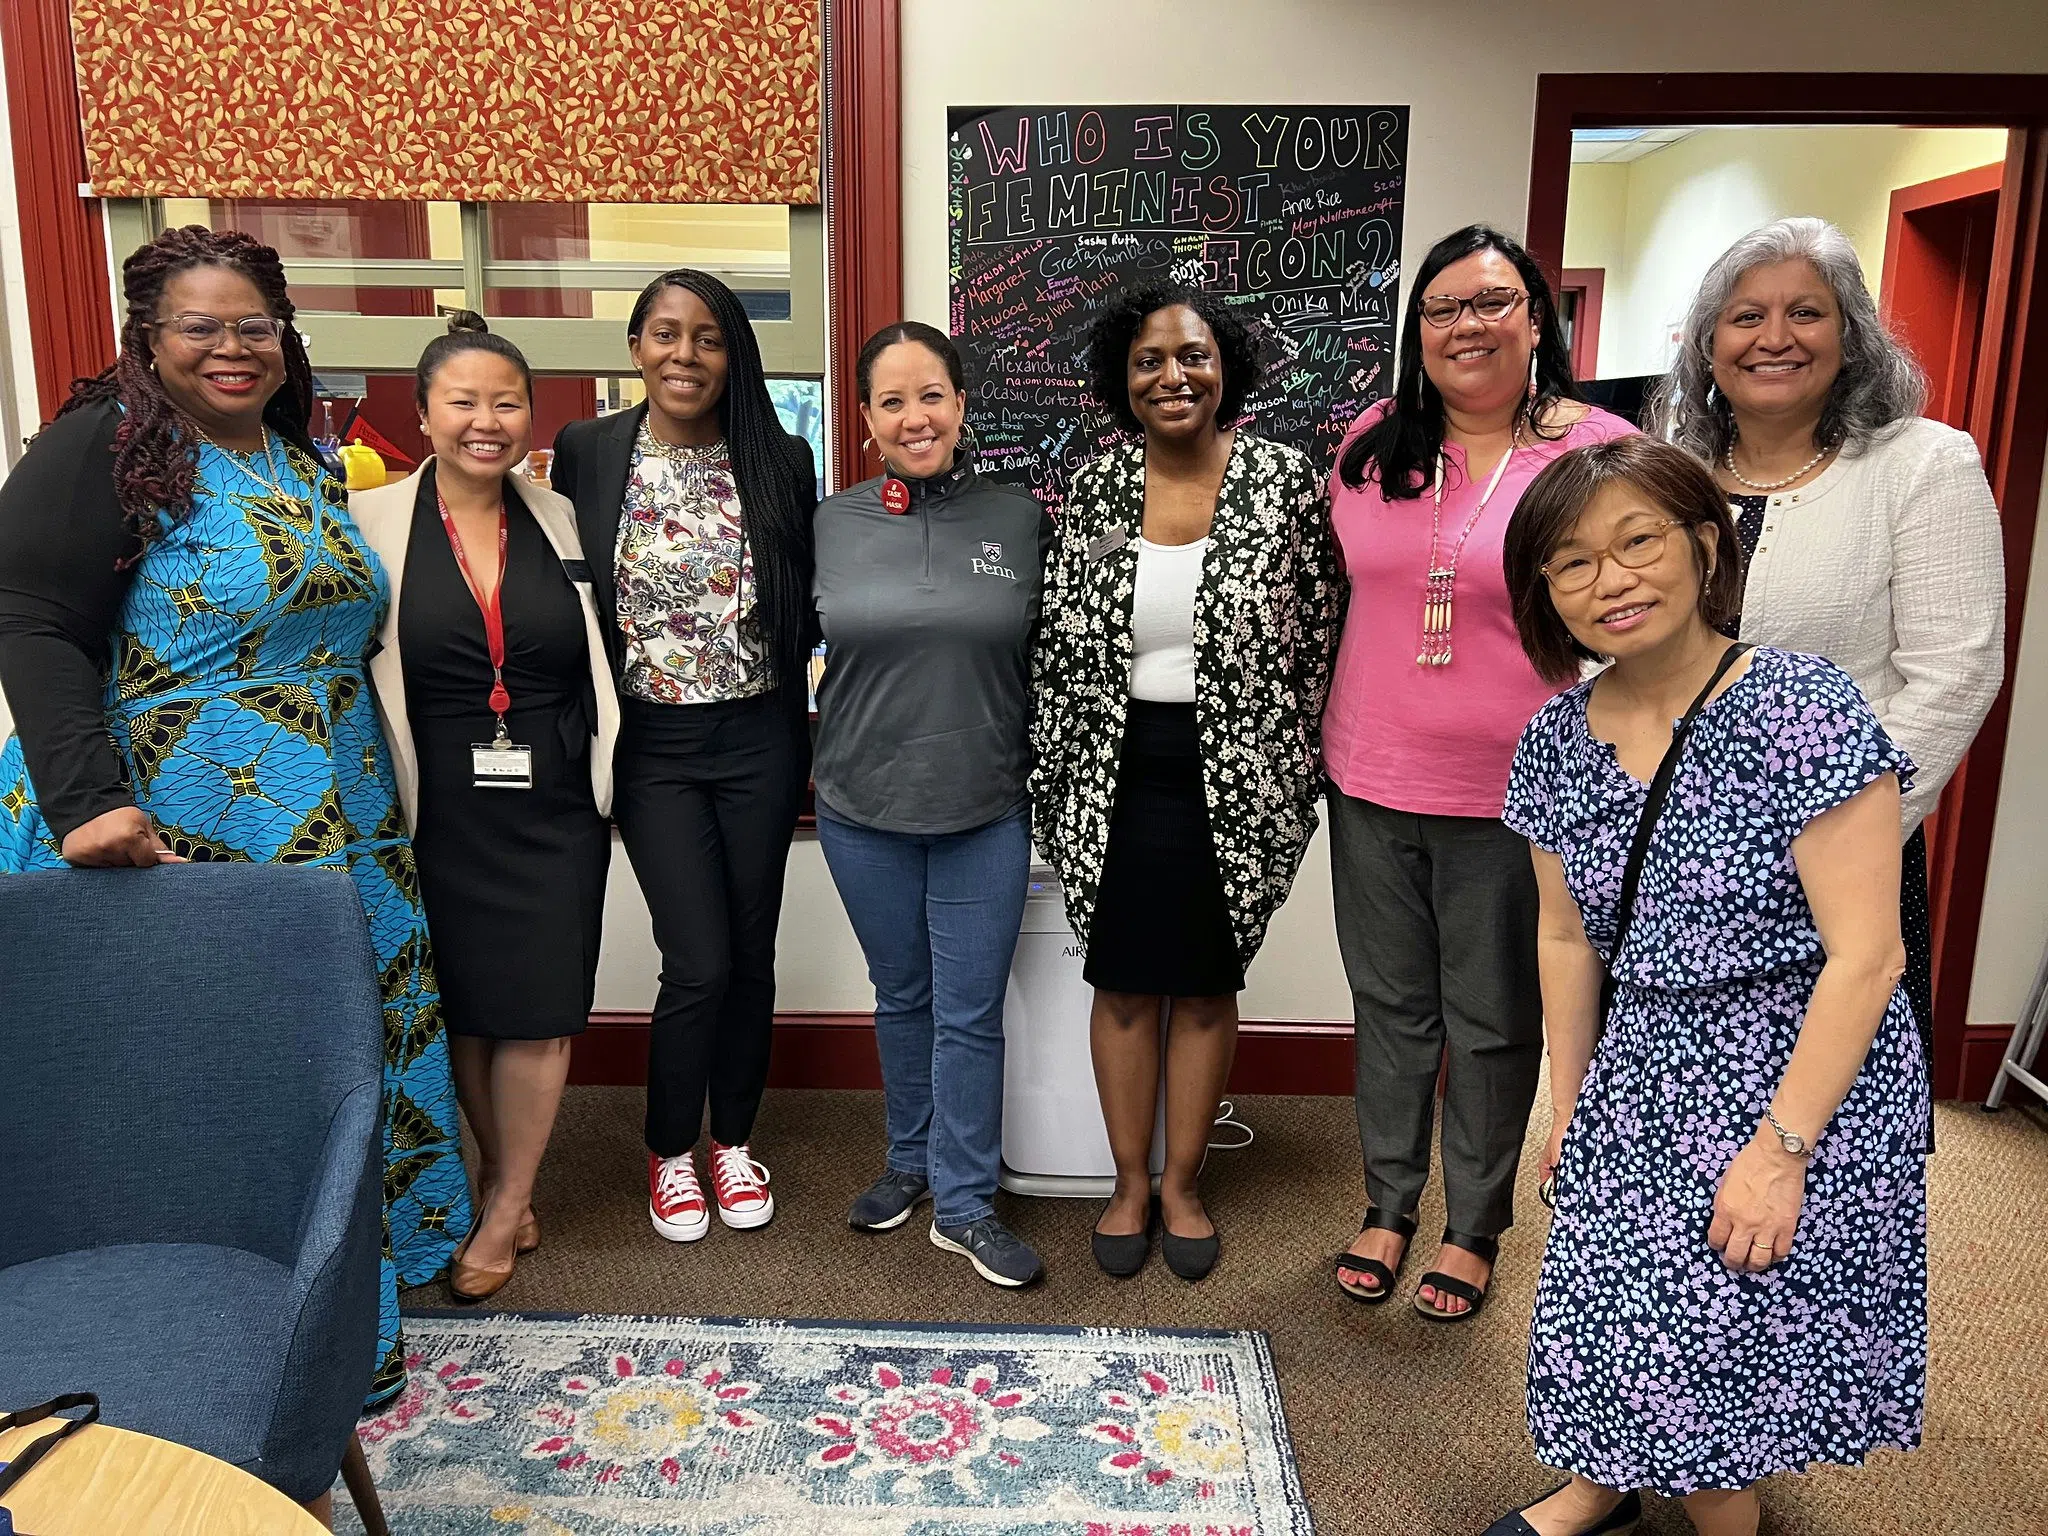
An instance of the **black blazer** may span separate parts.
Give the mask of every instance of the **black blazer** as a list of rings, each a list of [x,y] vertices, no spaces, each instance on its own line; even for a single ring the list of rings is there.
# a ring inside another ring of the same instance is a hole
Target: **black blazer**
[[[574,503],[579,536],[591,574],[615,673],[622,664],[623,643],[616,616],[615,556],[619,522],[637,434],[649,408],[644,402],[632,410],[569,423],[557,435],[550,472],[550,487]],[[812,567],[810,516],[816,505],[816,470],[807,441],[785,433],[787,471],[801,518],[801,545],[790,571],[759,571],[760,579],[799,582],[803,609],[808,616],[800,636],[768,635],[767,640],[784,679],[802,679],[805,660],[816,642],[817,626],[811,593]]]

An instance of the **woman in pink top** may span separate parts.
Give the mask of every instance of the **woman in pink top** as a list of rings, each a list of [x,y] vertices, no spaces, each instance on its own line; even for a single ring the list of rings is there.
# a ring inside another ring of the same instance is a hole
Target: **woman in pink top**
[[[1579,401],[1550,289],[1534,261],[1512,238],[1477,224],[1447,235],[1426,256],[1412,283],[1395,395],[1364,413],[1342,448],[1332,484],[1333,518],[1352,592],[1324,726],[1337,935],[1354,997],[1357,1109],[1370,1205],[1358,1238],[1336,1262],[1339,1285],[1360,1302],[1386,1301],[1405,1260],[1429,1167],[1436,1080],[1448,1052],[1442,1144],[1448,1228],[1414,1299],[1423,1316],[1447,1322],[1471,1317],[1484,1299],[1501,1233],[1513,1222],[1513,1186],[1542,1058],[1535,932],[1538,896],[1524,840],[1501,823],[1509,767],[1523,727],[1556,689],[1536,674],[1520,646],[1503,572],[1503,534],[1520,495],[1544,466],[1569,449],[1633,431],[1626,422]]]

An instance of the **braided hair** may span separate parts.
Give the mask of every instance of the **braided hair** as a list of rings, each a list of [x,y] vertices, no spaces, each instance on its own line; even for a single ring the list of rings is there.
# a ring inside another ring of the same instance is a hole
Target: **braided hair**
[[[295,443],[304,441],[314,390],[304,341],[290,323],[295,315],[278,252],[245,232],[194,226],[169,229],[128,257],[122,268],[127,307],[116,362],[96,376],[75,380],[59,415],[110,400],[118,401],[126,414],[115,435],[115,488],[124,523],[138,542],[134,561],[160,531],[159,512],[179,521],[190,512],[198,469],[198,433],[166,393],[154,369],[151,339],[164,289],[172,278],[195,267],[216,266],[244,275],[260,292],[272,317],[285,323],[281,344],[285,381],[264,405],[263,421]]]
[[[638,339],[654,302],[665,288],[686,289],[703,301],[722,332],[727,352],[727,379],[716,408],[727,447],[759,587],[759,615],[778,680],[787,687],[805,675],[813,620],[811,601],[812,555],[810,518],[815,504],[815,483],[799,473],[790,437],[782,426],[768,389],[757,338],[740,300],[721,280],[698,269],[676,268],[658,277],[640,293],[627,324],[628,340]]]

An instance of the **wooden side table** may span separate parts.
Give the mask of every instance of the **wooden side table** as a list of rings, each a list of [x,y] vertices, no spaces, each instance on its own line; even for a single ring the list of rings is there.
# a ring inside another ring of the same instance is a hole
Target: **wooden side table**
[[[3,1500],[19,1530],[34,1536],[328,1536],[323,1526],[289,1497],[231,1464],[174,1443],[96,1422],[68,1437],[8,1492]],[[54,1421],[0,1432],[0,1461],[13,1461],[36,1440],[63,1427]]]

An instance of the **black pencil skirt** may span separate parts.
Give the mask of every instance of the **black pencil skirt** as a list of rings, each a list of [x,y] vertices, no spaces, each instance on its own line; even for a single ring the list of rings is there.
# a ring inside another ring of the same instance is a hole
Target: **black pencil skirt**
[[[496,721],[484,711],[466,719],[417,719],[413,723],[420,770],[419,828],[413,843],[447,1028],[451,1034],[510,1040],[558,1038],[582,1033],[594,994],[611,835],[593,800],[586,731],[580,712],[515,708],[507,720],[513,738],[533,748],[534,786],[524,791],[473,788],[471,745],[490,740]]]
[[[1098,989],[1134,994],[1191,997],[1236,993],[1244,985],[1202,787],[1201,762],[1193,704],[1168,704],[1132,699],[1129,708],[1103,874],[1087,950],[1084,979]]]

